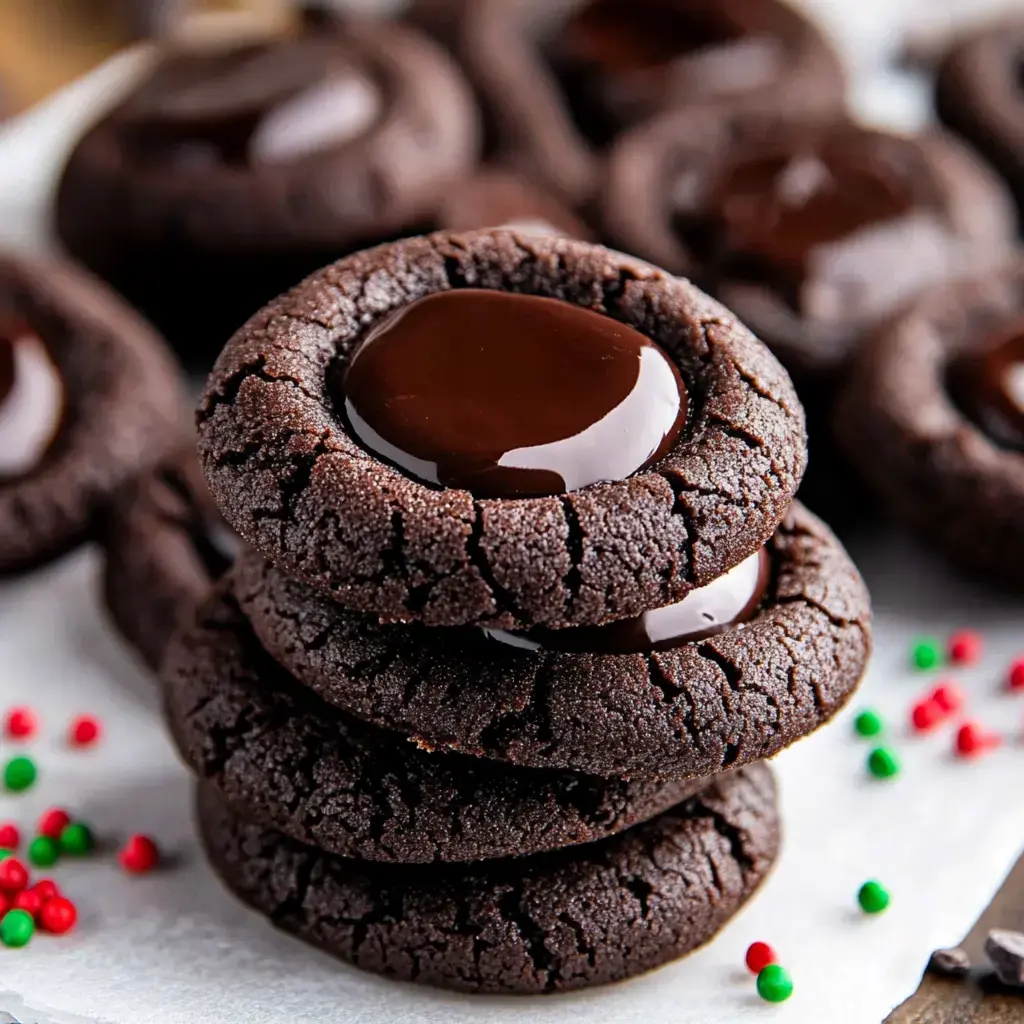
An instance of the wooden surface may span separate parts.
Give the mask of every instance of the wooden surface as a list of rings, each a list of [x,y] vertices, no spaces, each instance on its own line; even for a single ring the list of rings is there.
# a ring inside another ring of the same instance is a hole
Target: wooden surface
[[[986,993],[970,981],[938,978],[926,975],[916,993],[887,1018],[885,1024],[1022,1024],[1024,1020],[1024,994]],[[973,965],[986,963],[983,948],[988,930],[998,927],[1024,931],[1024,856],[1013,869],[991,903],[965,938],[962,944]],[[942,893],[936,893],[936,899],[942,899]]]

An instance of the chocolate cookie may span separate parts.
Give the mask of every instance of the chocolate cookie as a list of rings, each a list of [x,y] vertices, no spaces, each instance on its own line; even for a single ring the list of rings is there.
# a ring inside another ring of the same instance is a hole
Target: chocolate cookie
[[[1013,244],[1012,206],[999,181],[955,140],[937,132],[915,138],[891,134],[840,121],[827,124],[786,123],[702,110],[671,114],[648,123],[621,140],[611,154],[603,207],[606,228],[616,243],[676,273],[688,275],[722,301],[768,345],[809,392],[835,377],[865,335],[928,284],[956,278],[1005,259]]]
[[[421,746],[456,750],[524,765],[642,778],[706,775],[767,757],[824,723],[845,703],[859,680],[869,652],[869,603],[861,578],[838,542],[821,522],[797,504],[770,543],[771,577],[755,616],[743,626],[670,649],[621,654],[517,648],[470,629],[457,630],[378,624],[372,616],[351,615],[247,551],[236,565],[236,593],[258,636],[271,654],[323,698],[372,722],[411,734]],[[591,650],[600,649],[592,630],[566,630],[570,637],[588,631]]]
[[[936,107],[941,120],[972,143],[1001,174],[1013,191],[1020,208],[1024,212],[1024,81],[1021,74],[1021,54],[1024,50],[1024,18],[1018,16],[1001,22],[990,24],[957,42],[940,63],[936,79]]]
[[[57,200],[57,230],[70,251],[108,280],[163,327],[174,345],[190,355],[210,357],[243,321],[269,299],[340,254],[371,242],[415,231],[431,213],[443,191],[471,168],[477,154],[477,126],[471,95],[452,63],[436,45],[407,28],[382,21],[317,17],[296,37],[194,49],[169,49],[138,90],[83,137],[66,165]]]
[[[768,768],[760,764],[729,776],[701,794],[647,823],[601,842],[547,854],[454,866],[375,865],[326,855],[234,815],[208,786],[198,791],[198,817],[203,841],[216,871],[240,898],[268,916],[274,924],[359,967],[394,978],[481,993],[535,993],[575,989],[622,979],[653,968],[703,945],[738,910],[766,875],[778,851],[779,829],[773,781]]]
[[[586,241],[594,240],[593,232],[563,202],[516,171],[495,167],[483,168],[448,192],[435,215],[436,227],[443,230],[463,231],[500,226],[523,231],[560,234]]]
[[[794,9],[778,0],[691,0],[682,3],[659,0],[480,0],[464,3],[453,46],[482,98],[490,120],[493,148],[578,206],[590,198],[599,182],[599,152],[621,131],[665,109],[711,102],[755,110],[833,114],[843,107],[844,77],[836,55],[817,29]]]
[[[158,667],[167,642],[178,623],[188,618],[207,594],[211,586],[232,564],[241,542],[223,520],[210,497],[196,458],[193,443],[130,482],[117,497],[109,511],[102,538],[105,551],[104,594],[106,606],[119,630],[153,669]]]
[[[781,522],[805,466],[803,415],[784,370],[744,327],[688,283],[619,253],[568,239],[495,231],[464,234],[442,233],[383,246],[338,261],[274,302],[234,336],[217,361],[197,415],[203,467],[218,507],[240,534],[282,568],[329,593],[351,610],[435,625],[480,624],[506,629],[596,624],[661,607],[720,576],[761,549]],[[410,400],[392,406],[379,402],[378,377],[403,390]]]
[[[71,266],[6,255],[0,258],[0,575],[22,570],[61,554],[94,533],[101,510],[125,481],[165,454],[169,438],[181,430],[185,400],[175,362],[153,330],[103,286]]]
[[[543,772],[511,767],[461,755],[427,753],[394,732],[375,728],[338,712],[298,685],[263,651],[226,586],[221,586],[168,648],[163,674],[168,721],[184,758],[200,778],[213,785],[232,806],[296,839],[328,852],[370,860],[410,862],[473,860],[526,854],[597,840],[650,818],[705,788],[710,780],[629,783],[566,772]]]
[[[894,512],[963,568],[1020,589],[1024,587],[1024,393],[1020,387],[1024,366],[1024,265],[1019,258],[1011,269],[929,292],[873,339],[855,365],[837,409],[838,434],[849,456]]]

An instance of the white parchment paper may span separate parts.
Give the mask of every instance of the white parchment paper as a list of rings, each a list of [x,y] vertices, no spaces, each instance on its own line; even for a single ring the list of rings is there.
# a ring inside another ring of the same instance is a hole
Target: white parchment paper
[[[1001,675],[1013,655],[1024,653],[1024,605],[957,579],[899,535],[886,533],[851,544],[875,594],[877,651],[857,706],[873,705],[885,715],[904,764],[899,779],[879,783],[864,772],[867,744],[852,735],[850,710],[829,728],[777,758],[786,839],[781,861],[759,896],[711,945],[686,960],[629,983],[578,995],[523,1000],[463,997],[388,982],[339,964],[275,930],[226,895],[205,865],[191,832],[189,780],[162,733],[155,688],[108,626],[98,602],[98,554],[84,550],[22,581],[0,585],[0,707],[29,702],[43,717],[42,735],[29,749],[40,766],[40,783],[23,797],[0,795],[0,818],[30,825],[44,808],[60,803],[93,823],[102,837],[152,831],[174,860],[169,870],[136,879],[123,875],[110,855],[57,867],[53,873],[81,908],[80,928],[63,939],[40,937],[24,950],[0,950],[0,1024],[221,1024],[727,1024],[768,1021],[875,1024],[914,988],[931,948],[957,941],[981,911],[1024,844],[1019,795],[1024,781],[1024,702],[1000,691]],[[61,162],[81,126],[125,90],[149,57],[144,49],[123,55],[0,133],[0,244],[46,250],[48,195]],[[924,85],[885,68],[901,25],[939,32],[991,8],[1024,8],[1024,0],[888,0],[820,0],[810,3],[843,46],[855,75],[855,105],[867,119],[908,128],[924,120]],[[916,634],[944,635],[961,625],[980,628],[988,639],[985,659],[975,669],[952,673],[969,693],[972,713],[1009,736],[1005,748],[973,765],[954,760],[949,730],[923,740],[909,736],[904,725],[909,705],[934,678],[907,668],[908,643]],[[759,1001],[741,959],[754,938],[772,942],[795,977],[796,993],[788,1003],[773,1007]],[[66,750],[62,730],[77,710],[99,714],[106,726],[105,742],[89,753]],[[856,909],[855,890],[868,877],[879,877],[893,894],[886,914],[866,919]]]

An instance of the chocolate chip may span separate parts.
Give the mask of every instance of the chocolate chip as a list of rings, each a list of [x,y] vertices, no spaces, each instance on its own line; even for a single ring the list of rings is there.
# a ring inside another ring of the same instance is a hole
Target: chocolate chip
[[[970,969],[970,960],[967,954],[961,947],[934,950],[930,958],[927,969],[928,973],[941,977],[958,978],[966,977]]]
[[[985,952],[992,964],[1001,982],[1008,985],[1024,986],[1024,933],[1003,929],[994,929],[989,932],[985,942]]]

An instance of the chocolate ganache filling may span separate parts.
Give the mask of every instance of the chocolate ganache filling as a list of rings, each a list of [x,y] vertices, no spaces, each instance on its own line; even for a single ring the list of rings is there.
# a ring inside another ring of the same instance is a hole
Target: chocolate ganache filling
[[[60,431],[64,416],[64,384],[60,371],[43,339],[25,323],[17,319],[0,322],[0,481],[20,478],[29,474],[41,463]]]
[[[948,376],[948,385],[955,402],[994,440],[1006,447],[1024,451],[1024,316],[994,334],[978,349],[957,360],[951,365]]]
[[[771,576],[771,561],[766,549],[761,549],[709,584],[692,592],[679,602],[649,611],[638,616],[599,626],[576,627],[556,630],[539,627],[523,633],[492,629],[482,630],[492,640],[533,651],[546,650],[578,653],[613,654],[641,653],[666,650],[725,632],[752,619],[761,604]]]
[[[457,289],[428,295],[401,309],[373,330],[356,350],[341,380],[333,374],[330,386],[353,434],[365,448],[422,482],[467,490],[480,498],[513,498],[560,494],[600,482],[620,480],[659,461],[677,441],[686,421],[687,393],[676,366],[660,348],[639,332],[609,317],[559,300],[480,289]]]
[[[778,42],[768,34],[747,32],[745,5],[709,0],[594,0],[578,5],[549,44],[550,60],[583,132],[596,144],[606,144],[617,131],[652,111],[647,108],[670,89],[682,89],[690,100],[729,95],[765,85],[777,75],[780,57]]]
[[[186,55],[168,63],[125,109],[125,132],[138,157],[152,165],[170,164],[176,171],[198,170],[219,164],[270,166],[294,162],[347,145],[365,134],[380,117],[385,99],[371,72],[331,36],[315,34],[292,40],[253,44],[221,53]]]
[[[727,281],[744,281],[768,287],[798,314],[822,321],[838,321],[861,314],[865,282],[871,282],[873,296],[888,304],[919,285],[943,260],[949,242],[939,214],[940,199],[926,176],[887,157],[882,141],[858,129],[831,128],[820,132],[812,130],[780,140],[764,139],[746,144],[706,179],[697,168],[683,171],[676,180],[671,199],[675,229],[693,254],[713,291]],[[884,140],[900,150],[897,140]]]

